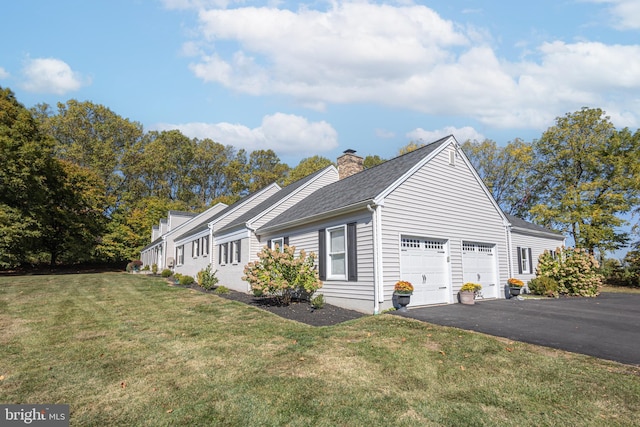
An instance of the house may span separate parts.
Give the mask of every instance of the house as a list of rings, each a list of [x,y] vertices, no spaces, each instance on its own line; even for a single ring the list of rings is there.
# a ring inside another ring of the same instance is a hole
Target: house
[[[249,285],[241,280],[244,264],[254,260],[264,245],[286,244],[317,254],[317,265],[323,285],[320,291],[328,303],[368,313],[378,313],[393,306],[393,286],[399,279],[411,282],[415,287],[410,306],[457,303],[457,293],[462,284],[470,281],[482,284],[484,298],[502,298],[508,277],[528,278],[532,268],[519,270],[518,266],[526,266],[522,253],[530,260],[542,250],[555,248],[563,238],[556,233],[505,215],[495,201],[453,136],[449,136],[363,171],[363,159],[350,149],[337,160],[337,168],[331,166],[284,188],[277,188],[260,201],[237,210],[235,215],[224,218],[224,210],[204,224],[190,230],[176,239],[176,251],[208,233],[211,247],[209,261],[223,285],[246,292]],[[187,270],[188,256],[176,265],[176,271],[194,275],[205,262]]]
[[[539,256],[546,251],[553,251],[565,245],[565,237],[560,233],[535,224],[530,223],[514,216],[506,215],[507,218],[511,225],[509,238],[511,265],[510,277],[521,279],[525,284],[536,276],[535,270]]]
[[[509,236],[527,237],[522,227],[514,228],[493,198],[453,136],[449,136],[374,167],[345,177],[319,190],[256,231],[262,240],[285,239],[296,248],[317,253],[319,273],[324,283],[321,291],[328,303],[374,314],[392,306],[393,286],[397,280],[409,280],[415,287],[410,306],[455,303],[460,286],[466,282],[481,283],[485,299],[502,297],[504,285],[511,275],[512,253]],[[344,152],[348,162],[354,165],[354,152]],[[540,234],[535,237],[542,240],[550,236]]]

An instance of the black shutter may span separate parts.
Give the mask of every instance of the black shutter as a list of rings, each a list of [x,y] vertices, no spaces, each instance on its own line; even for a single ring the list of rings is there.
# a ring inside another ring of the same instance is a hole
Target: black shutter
[[[322,281],[326,280],[326,238],[325,229],[320,229],[318,235],[318,249],[319,247],[318,259],[319,277]]]
[[[357,242],[356,235],[357,223],[351,223],[347,225],[347,239],[348,267],[347,265],[348,270],[347,273],[348,281],[357,281]]]
[[[528,252],[529,266],[529,273],[532,274],[533,274],[533,265],[532,256],[532,252],[531,248],[528,248]]]
[[[225,264],[229,263],[229,242],[228,242],[224,244],[225,249],[224,252],[224,260]]]
[[[517,247],[517,251],[518,269],[518,273],[521,274],[522,274],[522,263],[521,252],[521,248],[519,247]]]
[[[283,245],[284,245],[288,246],[289,244],[289,237],[287,236],[286,235],[283,239]]]
[[[272,241],[270,238],[267,242],[267,246],[270,250],[271,249]]]
[[[241,240],[238,240],[237,243],[237,258],[236,260],[239,264],[241,261]]]
[[[218,245],[218,253],[219,257],[218,264],[221,265],[222,265],[222,245]]]

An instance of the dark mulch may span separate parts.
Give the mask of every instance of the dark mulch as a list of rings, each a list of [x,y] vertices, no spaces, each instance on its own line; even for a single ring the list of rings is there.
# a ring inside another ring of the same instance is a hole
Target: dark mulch
[[[321,309],[315,309],[306,301],[295,301],[286,306],[279,304],[276,299],[269,297],[256,297],[250,294],[229,290],[229,293],[218,294],[220,297],[250,305],[268,311],[281,317],[318,327],[323,326],[330,326],[365,316],[365,314],[352,310],[342,308],[325,303]],[[214,291],[209,291],[193,284],[190,288],[207,293],[214,293]]]

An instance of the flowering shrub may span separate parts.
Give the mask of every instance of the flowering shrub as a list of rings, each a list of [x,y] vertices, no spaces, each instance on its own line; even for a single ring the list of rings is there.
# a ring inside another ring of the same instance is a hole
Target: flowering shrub
[[[469,282],[466,283],[465,282],[461,288],[460,287],[460,292],[470,291],[472,292],[476,292],[482,289],[482,287],[480,284]]]
[[[414,288],[410,282],[404,281],[398,281],[394,286],[394,290],[396,293],[403,294],[410,294],[413,292]]]
[[[301,250],[298,257],[295,256],[295,247],[286,245],[281,249],[273,250],[265,246],[258,256],[258,261],[248,263],[245,267],[242,279],[248,281],[255,295],[271,295],[279,299],[282,304],[289,304],[294,296],[300,298],[308,298],[318,289],[322,287],[322,283],[319,279],[318,273],[315,269],[315,254],[311,253],[307,256],[304,250]]]
[[[524,282],[521,280],[514,278],[509,278],[507,282],[510,287],[517,288],[522,287],[524,286]]]
[[[602,285],[603,277],[598,271],[599,265],[594,256],[590,254],[585,250],[578,248],[563,248],[556,250],[553,254],[547,250],[540,256],[536,270],[537,275],[549,277],[555,280],[558,285],[558,292],[562,294],[578,296],[598,296]]]
[[[553,278],[546,276],[540,276],[533,279],[528,283],[528,287],[532,294],[548,296],[549,297],[558,297],[558,284]]]

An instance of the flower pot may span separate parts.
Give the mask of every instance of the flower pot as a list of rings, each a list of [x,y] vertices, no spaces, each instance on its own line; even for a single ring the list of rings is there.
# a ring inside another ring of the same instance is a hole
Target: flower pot
[[[401,312],[407,312],[407,308],[406,307],[410,302],[410,300],[411,294],[401,293],[397,293],[397,291],[394,295],[397,303],[400,308],[396,311]]]
[[[475,304],[475,292],[471,291],[461,291],[463,292],[459,292],[460,297],[460,301],[462,304],[471,305]]]
[[[515,296],[519,295],[521,291],[521,287],[510,287],[510,291],[511,295]]]

